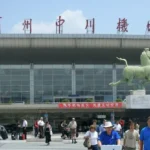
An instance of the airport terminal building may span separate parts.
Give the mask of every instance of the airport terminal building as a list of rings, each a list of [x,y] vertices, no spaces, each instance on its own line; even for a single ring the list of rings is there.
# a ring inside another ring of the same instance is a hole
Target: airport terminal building
[[[112,35],[90,34],[79,34],[75,35],[69,34],[54,35],[44,34],[0,34],[0,102],[3,103],[10,103],[8,102],[19,103],[26,102],[32,104],[43,104],[49,102],[55,105],[55,102],[60,102],[64,99],[69,99],[73,102],[83,102],[88,98],[92,99],[96,102],[113,102],[118,98],[125,99],[125,96],[129,94],[130,87],[124,84],[122,84],[117,87],[111,87],[108,83],[117,81],[122,78],[122,72],[125,66],[124,62],[119,62],[116,58],[116,56],[127,59],[129,65],[140,65],[140,55],[145,47],[150,47],[150,36],[126,35]],[[147,94],[150,94],[150,85],[147,85],[146,90]]]
[[[139,36],[115,35],[87,35],[89,34],[81,35],[37,35],[5,35],[1,34],[0,37],[0,102],[4,103],[11,101],[16,103],[30,101],[31,104],[49,102],[59,102],[63,99],[70,99],[71,101],[84,102],[86,98],[91,98],[98,102],[110,102],[114,101],[118,98],[124,99],[129,93],[130,87],[123,84],[116,87],[109,86],[109,82],[114,82],[122,78],[122,72],[125,64],[116,60],[116,56],[128,59],[129,65],[140,65],[140,54],[143,50],[143,48],[149,46],[149,37]],[[150,93],[150,85],[147,88],[147,93]]]

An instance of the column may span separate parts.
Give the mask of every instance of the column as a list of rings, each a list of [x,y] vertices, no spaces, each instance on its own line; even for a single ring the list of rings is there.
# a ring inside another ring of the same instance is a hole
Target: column
[[[34,104],[34,65],[32,64],[30,64],[30,104]]]
[[[72,64],[72,95],[76,95],[76,75],[75,64]],[[77,100],[74,98],[71,100],[74,102]]]
[[[116,73],[116,64],[113,64],[113,82],[116,82],[117,78]],[[114,85],[112,91],[113,89],[113,100],[114,102],[117,98],[117,87],[115,86]]]

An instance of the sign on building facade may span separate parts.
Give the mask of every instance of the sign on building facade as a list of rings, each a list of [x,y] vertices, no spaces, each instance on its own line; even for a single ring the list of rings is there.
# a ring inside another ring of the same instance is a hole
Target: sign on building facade
[[[23,28],[25,35],[26,33],[31,34],[32,32],[32,19],[25,19],[22,25],[23,25]]]
[[[122,102],[78,102],[80,103],[75,102],[75,103],[73,102],[69,103],[71,102],[66,102],[64,103],[60,103],[58,104],[58,108],[63,109],[97,109],[104,108],[102,109],[107,108],[122,108],[123,106]]]

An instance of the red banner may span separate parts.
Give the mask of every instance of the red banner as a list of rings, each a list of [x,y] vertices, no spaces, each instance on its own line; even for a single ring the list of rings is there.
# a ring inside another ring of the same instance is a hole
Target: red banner
[[[107,108],[122,108],[122,102],[70,102],[72,103],[68,102],[64,102],[66,103],[60,103],[58,104],[58,108],[63,109],[92,109]]]

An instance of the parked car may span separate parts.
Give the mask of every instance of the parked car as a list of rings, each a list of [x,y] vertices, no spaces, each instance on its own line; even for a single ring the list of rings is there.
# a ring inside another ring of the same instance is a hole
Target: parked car
[[[16,130],[16,124],[6,124],[8,125],[4,125],[4,126],[8,133],[11,133]]]
[[[3,126],[5,127],[5,128],[8,133],[13,133],[11,132],[16,131],[17,127],[16,128],[16,124],[8,124]],[[30,126],[26,128],[27,130],[27,132],[32,132],[33,130],[33,128],[34,127]],[[21,130],[22,132],[22,127]]]
[[[0,125],[0,135],[4,141],[5,140],[9,137],[8,136],[7,132],[4,126]]]

